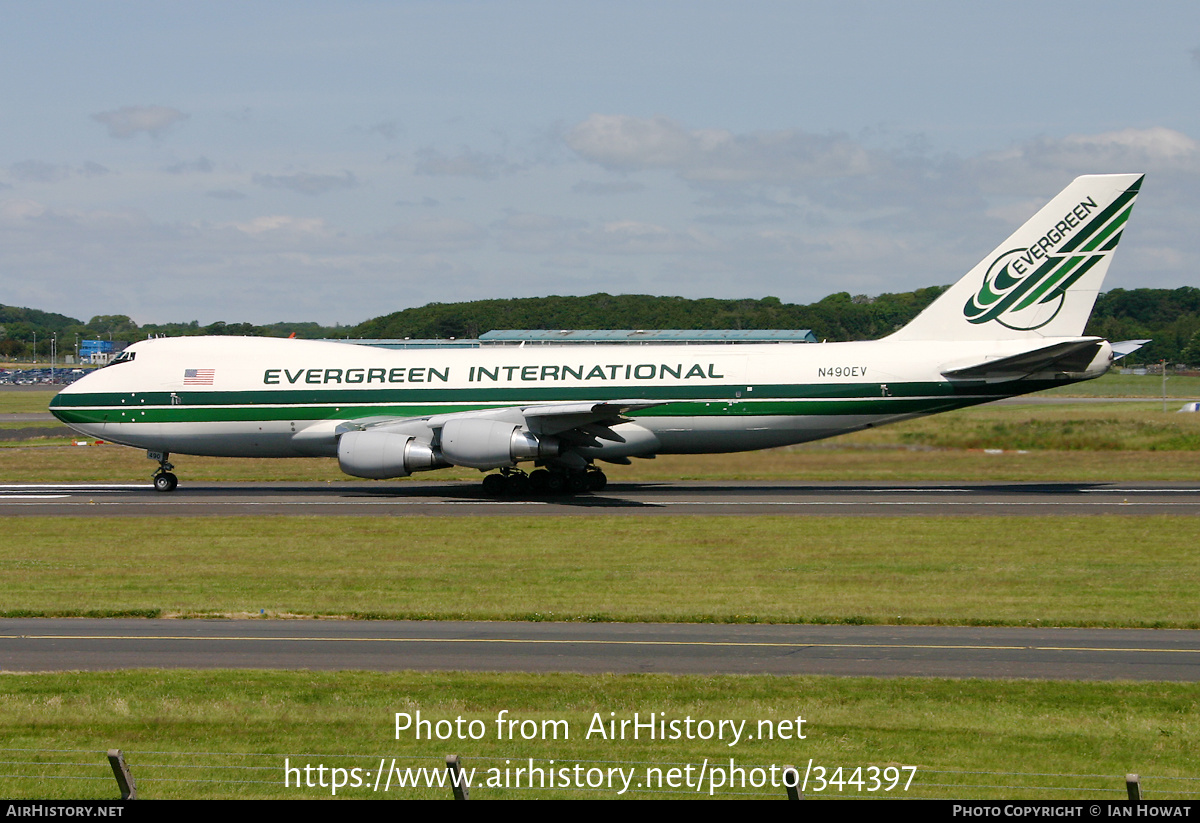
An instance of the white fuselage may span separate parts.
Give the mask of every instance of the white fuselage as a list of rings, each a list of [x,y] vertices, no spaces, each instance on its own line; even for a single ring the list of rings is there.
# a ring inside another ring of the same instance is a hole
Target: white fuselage
[[[333,455],[346,422],[419,421],[454,414],[498,415],[509,409],[582,401],[643,401],[653,404],[613,430],[631,435],[588,455],[598,457],[662,453],[732,452],[788,445],[996,399],[1102,374],[1110,362],[1108,353],[1079,375],[1039,374],[1002,382],[949,380],[942,373],[955,367],[1013,355],[1032,348],[1028,341],[940,342],[888,340],[823,344],[485,346],[481,348],[393,350],[333,342],[237,337],[189,337],[143,341],[129,348],[126,361],[105,368],[64,389],[51,408],[63,421],[86,435],[153,451],[200,455],[273,457]]]

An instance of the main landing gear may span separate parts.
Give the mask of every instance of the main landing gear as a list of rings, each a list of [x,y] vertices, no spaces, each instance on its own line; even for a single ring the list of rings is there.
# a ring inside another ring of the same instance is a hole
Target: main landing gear
[[[152,459],[157,459],[159,463],[159,469],[153,474],[153,484],[156,491],[161,492],[171,492],[175,490],[178,484],[178,478],[172,473],[173,465],[169,461],[169,452],[155,453],[151,452],[147,455]]]
[[[502,468],[499,473],[487,475],[483,481],[483,491],[490,497],[498,498],[503,497],[523,498],[533,496],[550,496],[602,491],[607,485],[607,476],[595,466],[589,466],[585,471],[569,471],[558,468],[548,469],[537,469],[529,474],[514,468]]]

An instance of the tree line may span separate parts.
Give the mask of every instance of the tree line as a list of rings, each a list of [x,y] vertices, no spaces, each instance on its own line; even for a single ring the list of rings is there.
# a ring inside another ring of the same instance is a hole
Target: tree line
[[[225,335],[319,338],[473,338],[492,329],[811,329],[818,339],[834,341],[877,339],[906,324],[947,288],[930,287],[908,292],[873,296],[836,293],[812,304],[785,303],[775,297],[730,300],[631,295],[554,296],[430,304],[377,317],[354,326],[325,326],[312,322],[283,322],[264,325],[218,322],[202,326],[198,322],[139,325],[125,315],[102,315],[85,322],[60,314],[0,305],[0,357],[25,358],[32,356],[35,335],[39,357],[48,357],[50,335],[57,335],[59,356],[72,353],[77,339],[108,339],[129,343],[152,336]],[[1154,341],[1135,355],[1138,362],[1168,361],[1200,366],[1200,288],[1184,287],[1177,289],[1114,289],[1099,296],[1085,333],[1113,340],[1148,338]]]

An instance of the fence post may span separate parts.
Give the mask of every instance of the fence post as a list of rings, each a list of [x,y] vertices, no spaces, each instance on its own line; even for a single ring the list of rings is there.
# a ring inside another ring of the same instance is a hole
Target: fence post
[[[800,777],[796,768],[791,765],[784,765],[783,770],[783,780],[789,800],[798,800],[802,799],[799,789]],[[791,778],[789,783],[789,773]]]
[[[1140,779],[1138,774],[1131,773],[1126,775],[1126,785],[1128,800],[1133,801],[1137,801],[1141,799],[1140,784]]]
[[[137,789],[135,780],[123,756],[122,752],[118,749],[108,749],[107,756],[111,767],[120,789],[122,800],[132,800],[137,799]]]
[[[463,785],[462,780],[462,772],[460,766],[460,759],[457,754],[446,755],[446,766],[455,800],[469,800],[469,786]]]

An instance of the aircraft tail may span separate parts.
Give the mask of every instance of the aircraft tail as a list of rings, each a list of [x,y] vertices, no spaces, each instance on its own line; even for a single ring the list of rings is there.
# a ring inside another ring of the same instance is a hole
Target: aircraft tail
[[[1145,175],[1137,174],[1080,176],[911,322],[887,339],[948,341],[1007,340],[1081,336]]]

